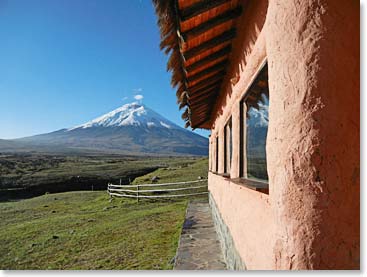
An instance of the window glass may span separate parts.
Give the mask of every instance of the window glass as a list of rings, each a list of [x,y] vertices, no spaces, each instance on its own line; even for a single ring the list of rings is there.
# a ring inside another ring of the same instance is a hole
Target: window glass
[[[269,97],[269,92],[267,87],[260,92],[256,91],[248,96],[245,101],[247,109],[246,116],[246,146],[247,168],[247,178],[254,179],[267,182],[268,180],[266,157],[266,141],[268,129],[268,119]]]

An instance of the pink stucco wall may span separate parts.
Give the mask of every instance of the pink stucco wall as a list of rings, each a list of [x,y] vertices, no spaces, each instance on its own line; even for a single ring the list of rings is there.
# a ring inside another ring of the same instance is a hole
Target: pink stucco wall
[[[278,0],[262,1],[245,1],[249,4],[239,23],[241,32],[235,43],[230,69],[222,95],[214,112],[211,142],[218,136],[220,141],[219,156],[219,173],[223,173],[223,128],[229,117],[233,119],[233,148],[231,178],[239,177],[239,103],[264,60],[268,59],[270,100],[269,109],[269,125],[267,143],[267,156],[270,191],[268,195],[246,188],[216,174],[209,173],[209,189],[233,238],[236,248],[248,269],[354,269],[359,268],[359,114],[359,3],[354,1],[328,0],[308,0],[302,1]],[[238,75],[239,81],[233,85],[229,80]]]
[[[209,177],[210,191],[214,199],[223,219],[230,231],[235,244],[236,248],[245,264],[248,269],[273,269],[273,249],[269,246],[273,243],[274,239],[275,228],[273,220],[273,212],[271,208],[268,195],[243,187],[213,173],[209,173]]]

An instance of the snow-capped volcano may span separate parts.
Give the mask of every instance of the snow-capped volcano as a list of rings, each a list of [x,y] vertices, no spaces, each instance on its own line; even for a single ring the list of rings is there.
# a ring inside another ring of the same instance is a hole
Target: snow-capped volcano
[[[80,128],[84,129],[94,127],[110,127],[133,126],[138,126],[151,128],[152,127],[177,128],[181,128],[180,127],[169,121],[159,114],[144,105],[137,102],[126,104],[118,108],[95,119],[81,125],[68,129],[69,131],[74,130]]]
[[[34,147],[39,147],[55,149],[66,149],[69,151],[98,151],[125,154],[145,154],[174,155],[178,154],[203,155],[207,155],[208,147],[208,139],[180,127],[144,105],[137,102],[133,102],[122,106],[97,118],[80,125],[70,128],[63,129],[53,132],[15,140],[20,143]]]

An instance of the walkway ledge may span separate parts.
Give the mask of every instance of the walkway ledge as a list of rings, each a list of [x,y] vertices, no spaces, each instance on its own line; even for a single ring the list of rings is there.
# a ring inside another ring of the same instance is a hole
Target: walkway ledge
[[[225,270],[226,268],[221,249],[220,242],[219,242],[210,210],[207,200],[191,200],[188,205],[186,216],[179,243],[174,268],[174,270]]]

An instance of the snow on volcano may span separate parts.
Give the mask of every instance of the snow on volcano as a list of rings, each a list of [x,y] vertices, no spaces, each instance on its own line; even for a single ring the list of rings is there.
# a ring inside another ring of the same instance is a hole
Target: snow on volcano
[[[137,126],[150,128],[157,127],[165,128],[172,129],[170,128],[176,129],[180,127],[166,119],[162,116],[144,105],[137,102],[133,102],[124,105],[116,109],[97,118],[78,126],[73,127],[67,130],[69,131],[77,129],[85,129],[95,127],[110,127],[133,126]]]

